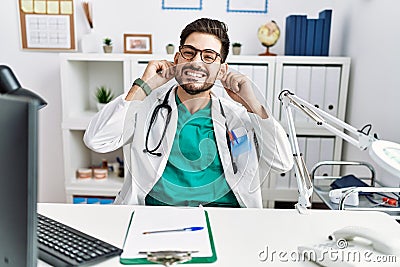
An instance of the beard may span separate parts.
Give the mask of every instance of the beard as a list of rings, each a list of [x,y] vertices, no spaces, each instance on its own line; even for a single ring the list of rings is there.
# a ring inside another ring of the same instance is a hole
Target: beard
[[[188,83],[184,84],[179,83],[183,90],[187,93],[191,95],[196,95],[209,90],[212,88],[213,84],[209,83],[204,83],[200,88],[192,83]]]
[[[215,78],[213,82],[206,81],[209,77],[209,73],[207,70],[200,68],[202,67],[197,67],[190,65],[182,68],[180,75],[176,75],[175,79],[181,87],[185,92],[191,95],[196,95],[209,90],[213,87],[216,77]],[[186,81],[183,81],[183,77],[187,71],[190,71],[201,72],[205,75],[205,79],[202,83],[195,78],[186,78]]]

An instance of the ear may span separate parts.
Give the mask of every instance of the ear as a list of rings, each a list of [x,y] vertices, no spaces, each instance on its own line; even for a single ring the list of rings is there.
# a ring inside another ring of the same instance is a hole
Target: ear
[[[228,65],[227,63],[223,63],[222,65],[221,63],[221,66],[217,75],[217,79],[220,80],[221,80],[223,76],[227,73],[228,69]]]

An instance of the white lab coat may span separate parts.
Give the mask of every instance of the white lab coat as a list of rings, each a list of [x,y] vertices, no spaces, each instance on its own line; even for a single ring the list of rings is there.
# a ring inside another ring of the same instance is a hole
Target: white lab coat
[[[285,172],[291,169],[293,164],[291,149],[285,132],[281,126],[274,118],[262,119],[257,115],[250,113],[241,105],[229,99],[218,97],[211,92],[211,111],[218,151],[224,170],[226,180],[236,197],[241,207],[262,208],[260,172],[262,180],[269,171]],[[124,185],[116,198],[115,204],[145,204],[145,198],[162,175],[164,171],[176,133],[178,113],[175,98],[175,87],[169,97],[168,103],[172,108],[171,119],[160,147],[156,152],[162,153],[161,158],[144,152],[146,136],[151,116],[155,107],[163,101],[166,93],[170,88],[165,86],[154,91],[142,101],[124,101],[126,94],[120,96],[105,106],[91,121],[84,135],[84,142],[91,149],[100,153],[111,152],[123,146],[124,156],[126,164]],[[231,158],[227,144],[225,120],[229,130],[237,132],[247,132],[251,148],[248,152],[240,154],[235,160],[239,171],[235,174],[233,170]],[[148,143],[149,149],[155,148],[161,138],[167,112],[163,108],[149,134]],[[221,114],[220,102],[221,103],[226,117]]]

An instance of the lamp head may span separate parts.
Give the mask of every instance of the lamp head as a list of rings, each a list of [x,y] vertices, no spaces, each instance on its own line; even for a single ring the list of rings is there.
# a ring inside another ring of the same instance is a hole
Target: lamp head
[[[42,98],[38,95],[26,89],[22,88],[16,77],[12,71],[9,67],[4,65],[0,65],[0,94],[7,94],[19,96],[23,96],[28,98],[35,99],[39,102],[39,110],[47,105],[47,102]]]
[[[371,157],[378,165],[397,177],[400,177],[400,144],[389,141],[381,140],[377,140],[372,143],[370,147],[369,154]]]

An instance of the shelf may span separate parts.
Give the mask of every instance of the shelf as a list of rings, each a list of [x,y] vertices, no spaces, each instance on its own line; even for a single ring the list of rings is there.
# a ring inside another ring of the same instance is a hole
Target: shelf
[[[77,130],[85,130],[89,124],[91,122],[90,121],[97,112],[98,111],[85,111],[75,115],[71,115],[70,117],[65,119],[62,123],[62,129]]]
[[[72,181],[68,184],[66,184],[66,190],[69,194],[74,195],[93,195],[100,196],[98,195],[110,196],[114,196],[118,193],[122,186],[123,182],[123,178],[114,175],[110,175],[108,178],[100,180],[92,179],[94,178],[86,179],[79,179],[73,178],[69,180]]]
[[[118,53],[107,53],[109,54],[101,53],[73,53],[75,54],[67,53],[60,54],[61,61],[114,61],[123,61],[127,60],[127,56],[126,54]]]
[[[278,64],[299,65],[303,64],[308,65],[321,65],[325,66],[330,65],[343,65],[348,66],[350,63],[350,58],[340,57],[332,57],[314,56],[308,57],[310,56],[278,56],[277,55],[276,60]]]

